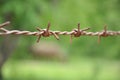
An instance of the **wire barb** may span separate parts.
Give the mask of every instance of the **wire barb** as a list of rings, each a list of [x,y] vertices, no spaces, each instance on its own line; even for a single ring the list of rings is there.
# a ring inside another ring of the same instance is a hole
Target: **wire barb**
[[[10,21],[6,21],[8,22],[5,22],[1,24],[0,23],[0,28],[4,28],[2,27],[6,26],[10,24]]]
[[[51,25],[49,21],[47,28],[48,29],[43,29],[37,28],[38,32],[39,31],[39,35],[37,41],[38,43],[39,41],[42,35],[44,37],[49,37],[50,35],[54,35],[54,36],[58,41],[59,39],[59,38],[57,34],[56,33],[49,30]],[[43,33],[40,34],[41,31]]]
[[[98,43],[100,43],[101,39],[101,37],[106,37],[110,35],[107,33],[107,25],[105,25],[104,27],[104,31],[103,29],[102,34],[98,35]]]
[[[37,40],[37,44],[40,40],[41,36],[40,31],[41,33],[41,29],[37,27],[36,29],[40,32],[39,33]]]
[[[86,28],[82,30],[80,30],[80,23],[78,23],[78,28],[73,30],[73,34],[71,34],[70,38],[71,36],[70,41],[71,42],[72,42],[72,38],[74,34],[74,37],[80,37],[82,35],[83,31],[86,31],[90,29],[91,28]]]
[[[74,35],[73,33],[74,37],[80,37],[81,33],[80,27],[80,23],[78,23],[78,29],[75,29],[74,31]]]

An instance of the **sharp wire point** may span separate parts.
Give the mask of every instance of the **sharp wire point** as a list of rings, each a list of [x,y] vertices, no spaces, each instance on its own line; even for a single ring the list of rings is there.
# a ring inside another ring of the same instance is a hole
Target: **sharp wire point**
[[[54,37],[58,40],[59,40],[59,36],[57,34],[53,33]]]
[[[5,22],[1,24],[0,23],[0,28],[1,28],[10,24],[10,21],[6,21],[8,22]]]
[[[51,25],[49,21],[48,24],[46,32],[47,31],[48,32],[50,28]]]
[[[91,28],[86,28],[81,31],[86,31],[90,29]]]
[[[70,35],[70,44],[72,44],[72,41],[73,35]]]
[[[80,23],[78,23],[78,31],[80,31]]]
[[[104,30],[106,33],[107,29],[107,25],[104,26]]]
[[[41,29],[39,27],[35,28],[39,31],[41,31]]]
[[[98,36],[98,44],[100,44],[101,40],[101,36]]]
[[[39,35],[37,41],[37,43],[39,43],[41,36],[42,35]]]

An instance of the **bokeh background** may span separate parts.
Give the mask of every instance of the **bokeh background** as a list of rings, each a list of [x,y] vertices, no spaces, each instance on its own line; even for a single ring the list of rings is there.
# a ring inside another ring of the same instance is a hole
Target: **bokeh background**
[[[40,43],[36,43],[36,37],[30,36],[12,36],[0,36],[0,80],[120,80],[120,41],[119,37],[116,36],[104,38],[103,37],[100,44],[97,43],[98,37],[89,37],[83,36],[79,38],[73,38],[72,45],[70,42],[70,36],[61,36],[59,41],[53,37],[45,38],[41,38]],[[77,25],[80,21],[82,28],[90,27],[92,32],[103,30],[104,25],[107,24],[109,30],[113,30],[118,31],[120,30],[120,0],[0,0],[0,23],[7,21],[11,21],[11,25],[6,29],[17,29],[22,30],[37,31],[35,27],[46,28],[48,24],[46,23],[51,22],[51,30],[58,30],[63,31],[65,30],[69,31],[77,27]]]

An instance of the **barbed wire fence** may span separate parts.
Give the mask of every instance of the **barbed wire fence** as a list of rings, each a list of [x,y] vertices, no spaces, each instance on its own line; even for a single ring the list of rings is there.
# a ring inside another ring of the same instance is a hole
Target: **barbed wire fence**
[[[107,30],[107,25],[104,26],[104,30],[97,32],[88,32],[87,30],[91,29],[90,28],[80,29],[80,24],[79,22],[77,28],[70,31],[54,31],[50,30],[50,25],[51,25],[49,22],[46,29],[42,29],[38,27],[36,29],[38,30],[33,32],[32,31],[28,31],[24,30],[25,31],[15,30],[8,30],[4,28],[4,27],[9,25],[10,23],[10,21],[6,21],[8,22],[5,22],[1,24],[0,25],[0,36],[7,35],[18,35],[33,36],[37,36],[38,38],[37,37],[37,42],[39,42],[41,37],[47,37],[54,36],[58,41],[59,39],[59,35],[70,35],[70,42],[72,42],[72,38],[74,37],[87,36],[98,36],[98,43],[100,43],[100,41],[101,37],[116,36],[120,36],[120,31],[117,31]]]
[[[103,30],[101,31],[94,32],[90,32],[88,31],[90,28],[81,29],[80,27],[80,23],[79,22],[77,28],[70,31],[54,31],[50,30],[50,25],[51,25],[49,22],[46,29],[42,29],[38,27],[37,26],[36,31],[32,32],[32,31],[23,30],[25,31],[17,30],[9,30],[3,27],[10,25],[9,24],[11,23],[8,21],[6,22],[5,22],[1,24],[0,25],[0,36],[11,35],[19,35],[32,36],[36,36],[37,38],[37,42],[39,42],[42,36],[43,37],[48,37],[53,36],[58,40],[59,40],[59,36],[62,35],[66,35],[70,36],[70,42],[72,42],[72,38],[74,37],[77,38],[75,37],[86,36],[98,36],[98,43],[100,43],[100,41],[101,37],[116,36],[120,36],[120,31],[117,31],[107,30],[107,25],[105,25]],[[93,76],[92,75],[91,80],[95,80],[98,79],[98,78],[100,74],[99,74],[101,69],[99,65],[99,63],[94,63],[94,67]],[[118,78],[119,80],[119,75]]]

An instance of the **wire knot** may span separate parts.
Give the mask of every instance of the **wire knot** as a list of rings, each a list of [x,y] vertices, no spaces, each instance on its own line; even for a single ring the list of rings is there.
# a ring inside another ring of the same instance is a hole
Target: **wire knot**
[[[49,37],[50,36],[50,32],[48,31],[46,30],[48,29],[45,29],[41,31],[44,33],[40,34],[44,37]]]
[[[80,37],[82,32],[80,29],[80,23],[78,23],[78,29],[74,29],[73,31],[74,31],[73,35],[75,36],[73,37]]]
[[[103,32],[101,33],[103,34],[98,35],[98,43],[100,43],[101,39],[101,37],[106,37],[110,35],[107,33],[107,25],[105,25],[104,28]]]
[[[73,31],[74,31],[73,35],[75,36],[73,37],[80,37],[82,35],[83,31],[89,30],[91,28],[85,28],[87,29],[80,30],[80,23],[78,23],[78,29],[74,29]]]
[[[49,30],[50,28],[50,23],[49,21],[47,28],[48,29],[42,29],[38,28],[36,29],[40,32],[43,32],[39,34],[37,41],[38,43],[40,40],[41,36],[45,37],[49,37],[50,35],[54,35],[54,36],[58,41],[59,39],[59,38],[57,34]]]
[[[99,36],[106,37],[108,36],[107,29],[107,25],[105,25],[104,28],[103,33]]]
[[[84,31],[89,30],[91,28],[87,28],[80,30],[80,23],[78,23],[78,28],[73,30],[74,31],[73,34],[71,34],[71,37],[70,42],[72,42],[72,35],[75,35],[73,36],[75,37],[80,37]]]

